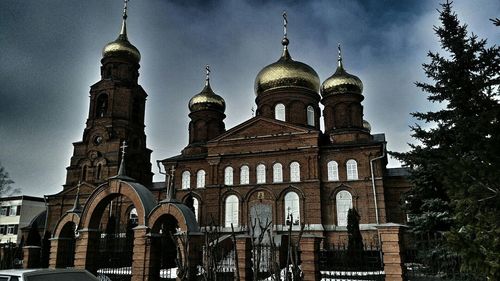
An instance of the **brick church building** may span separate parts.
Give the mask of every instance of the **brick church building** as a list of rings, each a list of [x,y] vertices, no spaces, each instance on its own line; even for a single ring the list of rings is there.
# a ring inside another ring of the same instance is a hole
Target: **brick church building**
[[[278,236],[286,233],[290,226],[295,233],[304,224],[304,234],[321,237],[321,248],[347,240],[347,211],[354,207],[360,215],[360,227],[365,241],[379,240],[378,227],[390,223],[405,224],[405,215],[400,206],[400,195],[410,187],[405,177],[406,169],[386,169],[387,161],[385,134],[372,134],[370,125],[363,117],[363,84],[360,78],[347,72],[339,49],[338,66],[326,80],[322,81],[311,66],[293,59],[288,48],[289,42],[285,31],[281,48],[282,54],[276,61],[262,68],[255,78],[256,111],[255,116],[232,128],[226,128],[224,93],[216,93],[210,82],[210,72],[208,67],[204,87],[188,101],[190,122],[186,125],[189,143],[179,154],[157,161],[166,176],[165,182],[152,182],[151,150],[147,148],[144,119],[147,94],[138,82],[141,53],[127,38],[125,9],[120,33],[117,39],[104,47],[101,63],[101,80],[91,86],[88,116],[82,139],[75,143],[63,190],[48,197],[48,213],[46,227],[51,236],[50,267],[77,266],[97,272],[100,262],[92,258],[100,252],[99,239],[115,233],[133,233],[131,266],[132,276],[151,274],[144,260],[154,260],[154,242],[143,242],[162,232],[163,222],[173,219],[176,223],[172,229],[202,233],[210,225],[220,226],[221,231],[230,233],[232,225],[237,234],[244,234],[256,220],[271,222],[272,234]],[[149,280],[135,276],[133,280]]]

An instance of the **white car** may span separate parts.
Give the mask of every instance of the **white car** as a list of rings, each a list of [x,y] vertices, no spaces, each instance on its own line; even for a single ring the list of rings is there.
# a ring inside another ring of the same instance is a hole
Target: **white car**
[[[74,281],[99,281],[99,279],[87,271],[80,269],[11,269],[7,270],[0,270],[0,281],[65,281],[69,280]]]

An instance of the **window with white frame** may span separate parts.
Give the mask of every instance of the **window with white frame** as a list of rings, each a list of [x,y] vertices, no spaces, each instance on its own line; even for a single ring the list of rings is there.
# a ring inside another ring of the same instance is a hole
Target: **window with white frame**
[[[239,220],[239,201],[236,195],[231,195],[226,198],[225,203],[225,227],[231,227],[231,223],[234,227],[238,226]]]
[[[300,222],[300,202],[298,194],[294,192],[288,192],[285,196],[284,198],[285,202],[284,201],[285,213],[285,219],[287,226],[291,223],[297,226]]]
[[[184,171],[182,174],[182,189],[189,189],[190,187],[190,172],[188,171]]]
[[[11,234],[12,235],[17,234],[17,225],[8,225],[7,228],[7,234]]]
[[[199,221],[199,202],[197,198],[193,197],[193,205],[194,213],[196,221]]]
[[[347,218],[348,210],[353,207],[352,206],[352,195],[348,191],[344,190],[337,192],[336,199],[336,203],[337,225],[340,226],[347,226]]]
[[[257,182],[258,184],[265,183],[266,181],[266,168],[264,164],[259,164],[256,169],[257,177]]]
[[[18,215],[18,210],[19,206],[17,205],[12,205],[14,206],[10,206],[9,213],[8,215],[10,216],[14,216]]]
[[[339,180],[338,167],[338,163],[335,161],[329,161],[327,165],[328,175],[328,181],[337,181]]]
[[[356,180],[358,179],[358,175],[357,162],[353,159],[349,159],[346,164],[347,174],[347,180]]]
[[[240,184],[249,184],[249,166],[245,165],[240,168]]]
[[[206,174],[204,170],[199,170],[197,173],[197,188],[201,188],[205,187],[205,178]]]
[[[224,171],[224,184],[227,185],[233,185],[233,168],[231,167],[226,167]]]
[[[3,207],[1,207],[0,211],[0,215],[5,216],[7,216],[9,212],[9,207],[5,206]]]
[[[283,182],[283,180],[282,165],[279,163],[275,163],[273,166],[273,182],[276,183]]]
[[[285,112],[285,105],[281,103],[280,103],[275,106],[275,119],[282,121],[286,121]]]
[[[290,181],[293,182],[300,182],[300,164],[297,162],[292,162],[290,165]]]
[[[312,106],[308,106],[307,109],[307,124],[311,126],[314,126],[315,124],[315,117],[314,108]]]
[[[7,226],[5,225],[0,225],[0,233],[1,235],[5,235],[7,230]]]

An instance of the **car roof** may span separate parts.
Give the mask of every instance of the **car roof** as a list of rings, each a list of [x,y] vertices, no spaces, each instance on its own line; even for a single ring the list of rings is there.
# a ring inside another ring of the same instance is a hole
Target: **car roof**
[[[25,273],[35,271],[39,269],[6,269],[4,270],[0,270],[0,275],[6,275],[17,276],[21,276]]]

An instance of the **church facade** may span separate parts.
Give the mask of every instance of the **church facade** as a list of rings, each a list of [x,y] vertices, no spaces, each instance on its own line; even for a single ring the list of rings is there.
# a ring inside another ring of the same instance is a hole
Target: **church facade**
[[[347,240],[347,211],[354,207],[360,215],[360,227],[365,241],[379,240],[378,226],[390,223],[404,224],[406,216],[401,208],[400,197],[409,187],[404,169],[387,169],[386,143],[384,134],[372,134],[369,123],[363,119],[363,82],[345,70],[339,46],[338,66],[326,81],[321,81],[313,68],[292,58],[288,49],[289,41],[285,33],[282,42],[282,54],[277,61],[264,67],[255,78],[256,116],[228,130],[224,124],[226,104],[222,96],[213,92],[208,67],[204,88],[188,102],[190,123],[186,124],[189,143],[179,154],[157,161],[166,175],[165,182],[152,182],[150,151],[146,145],[144,117],[147,94],[138,83],[140,52],[127,38],[125,9],[120,36],[104,47],[101,63],[101,80],[91,86],[89,112],[82,140],[73,144],[74,152],[67,170],[67,179],[62,191],[48,197],[48,211],[46,229],[53,237],[49,263],[53,267],[78,266],[97,271],[98,263],[89,257],[98,253],[98,240],[115,232],[134,233],[133,248],[142,247],[141,240],[162,233],[160,220],[167,218],[177,219],[177,225],[171,229],[201,232],[211,226],[219,226],[222,232],[244,234],[256,223],[270,222],[273,235],[286,234],[290,227],[297,234],[303,224],[305,234],[321,237],[321,246],[326,247]],[[72,243],[74,262],[67,264],[61,249],[64,243]],[[138,265],[134,252],[132,271],[149,270]],[[150,248],[142,254],[153,260],[154,253]]]

